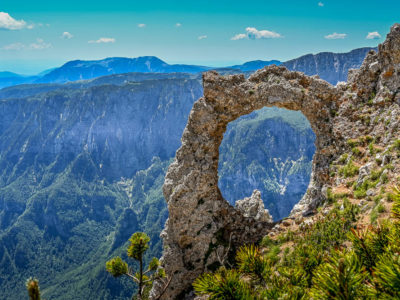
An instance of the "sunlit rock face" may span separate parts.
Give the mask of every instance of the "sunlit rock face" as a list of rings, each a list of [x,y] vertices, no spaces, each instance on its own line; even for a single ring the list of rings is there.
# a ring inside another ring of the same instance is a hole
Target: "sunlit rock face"
[[[194,104],[182,138],[182,145],[167,173],[163,189],[164,196],[168,204],[169,218],[162,234],[164,241],[163,263],[167,273],[173,275],[171,284],[163,297],[167,299],[177,299],[189,290],[194,279],[203,272],[215,268],[219,254],[230,248],[229,244],[238,245],[248,242],[255,242],[269,231],[271,227],[270,223],[262,222],[246,216],[242,211],[234,208],[223,198],[218,187],[218,172],[219,148],[228,124],[241,116],[262,108],[274,106],[302,112],[310,123],[316,137],[311,179],[307,192],[291,212],[291,217],[306,215],[326,200],[326,189],[334,184],[329,175],[329,164],[348,149],[347,139],[369,134],[382,137],[382,130],[360,120],[354,108],[368,101],[392,115],[388,122],[389,134],[397,134],[399,112],[400,82],[400,24],[396,24],[391,29],[386,41],[380,45],[378,54],[371,50],[360,69],[349,72],[349,82],[340,84],[335,87],[317,77],[310,77],[298,72],[290,72],[286,68],[273,66],[258,71],[246,80],[244,76],[238,75],[224,77],[215,72],[208,72],[203,75],[204,96]],[[157,283],[153,289],[154,296],[160,287]]]

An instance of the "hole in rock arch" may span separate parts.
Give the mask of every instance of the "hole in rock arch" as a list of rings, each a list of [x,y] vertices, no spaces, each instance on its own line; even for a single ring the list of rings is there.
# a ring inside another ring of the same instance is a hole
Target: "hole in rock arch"
[[[306,117],[300,111],[291,111],[286,109],[273,107],[269,108],[265,107],[229,123],[219,150],[220,151],[218,171],[219,175],[219,187],[223,196],[230,204],[234,205],[236,201],[250,196],[255,188],[259,190],[265,206],[276,221],[288,216],[294,205],[300,201],[307,189],[309,184],[312,166],[312,161],[315,150],[315,135]]]

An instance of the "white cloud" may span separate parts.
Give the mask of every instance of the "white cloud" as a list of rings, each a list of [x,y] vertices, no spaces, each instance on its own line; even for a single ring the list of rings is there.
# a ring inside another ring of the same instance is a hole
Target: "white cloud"
[[[146,27],[146,24],[143,23],[136,25],[140,28],[142,28]]]
[[[275,32],[266,30],[262,30],[258,31],[256,28],[252,27],[248,27],[247,29],[246,27],[247,34],[250,39],[257,39],[276,38],[280,38],[281,36],[280,34]]]
[[[25,28],[32,29],[33,27],[33,25],[27,25],[27,23],[23,20],[17,20],[11,17],[8,13],[4,12],[0,12],[0,29],[11,30],[20,30]]]
[[[177,27],[181,27],[183,25],[180,23],[176,23],[175,26]]]
[[[337,33],[335,32],[331,34],[325,36],[325,39],[343,39],[347,37],[347,34],[343,33]]]
[[[366,35],[366,39],[380,39],[381,37],[381,35],[376,31],[374,32],[369,32],[367,36]]]
[[[323,2],[319,2],[318,5],[319,7],[323,7],[324,5],[324,3]]]
[[[238,40],[247,38],[247,35],[242,33],[240,34],[236,34],[233,38],[232,36],[231,40]]]
[[[207,35],[202,35],[198,37],[198,40],[202,40],[207,38]]]
[[[276,38],[280,38],[282,37],[279,33],[267,30],[257,30],[256,28],[252,27],[247,27],[246,29],[246,33],[242,33],[238,34],[231,38],[231,40],[250,39],[263,39]]]
[[[116,39],[114,38],[109,38],[101,37],[103,38],[99,38],[98,40],[91,40],[87,42],[90,43],[98,43],[96,44],[103,43],[115,43]]]
[[[74,37],[71,33],[67,32],[63,32],[61,36],[61,38],[66,39],[70,39]]]
[[[7,45],[6,45],[1,48],[3,50],[21,50],[25,48],[25,45],[21,43],[15,43]]]
[[[47,43],[42,39],[38,38],[35,43],[31,43],[28,48],[32,50],[40,50],[47,49],[52,47],[51,43]]]

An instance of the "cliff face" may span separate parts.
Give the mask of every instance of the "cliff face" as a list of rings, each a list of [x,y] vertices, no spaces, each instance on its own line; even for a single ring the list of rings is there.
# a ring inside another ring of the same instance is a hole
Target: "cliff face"
[[[110,278],[104,270],[104,262],[116,251],[119,256],[126,240],[134,231],[143,230],[151,236],[153,243],[150,255],[158,255],[160,249],[159,232],[167,217],[165,205],[161,192],[161,187],[166,169],[180,142],[179,138],[194,100],[203,93],[199,80],[186,78],[151,80],[119,85],[102,85],[79,89],[63,89],[19,99],[5,99],[0,101],[0,245],[0,283],[6,299],[23,298],[26,292],[23,285],[27,272],[43,279],[42,291],[46,298],[65,299],[94,299],[99,297],[106,299],[129,298],[132,288]],[[70,289],[75,285],[81,288]]]
[[[334,85],[340,81],[347,81],[347,75],[349,69],[359,68],[368,52],[375,48],[359,48],[346,53],[340,53],[324,52],[313,55],[312,53],[283,63],[282,65],[293,71],[298,71],[303,72],[309,76],[317,74],[325,80]]]
[[[349,83],[343,83],[334,87],[319,79],[278,67],[268,67],[255,73],[248,79],[239,75],[224,77],[215,72],[208,72],[203,75],[204,95],[194,105],[182,138],[182,145],[168,170],[163,188],[164,195],[168,203],[169,217],[162,235],[164,242],[163,262],[167,273],[173,275],[171,285],[163,298],[168,299],[184,296],[190,288],[192,281],[201,273],[215,269],[220,263],[219,258],[236,246],[255,241],[271,231],[271,224],[256,219],[242,210],[230,206],[222,196],[218,186],[218,172],[219,148],[228,123],[265,106],[285,107],[291,110],[300,110],[309,121],[316,135],[316,150],[313,161],[311,181],[306,194],[291,212],[291,217],[298,225],[318,207],[326,201],[330,190],[340,191],[354,187],[349,193],[354,201],[359,202],[357,194],[362,193],[373,195],[379,191],[375,184],[370,191],[355,189],[365,182],[385,172],[387,177],[382,189],[384,193],[398,180],[399,166],[398,154],[393,158],[394,149],[399,149],[400,103],[400,24],[395,24],[383,44],[379,45],[379,53],[369,52],[360,69],[349,71]],[[377,143],[369,145],[371,155],[365,155],[365,141]],[[375,151],[382,152],[387,157],[375,156]],[[156,293],[160,286],[156,283],[152,290]],[[373,168],[382,171],[372,176]],[[383,168],[392,159],[393,166]],[[277,225],[273,230],[280,231],[282,225]],[[351,152],[351,157],[339,158]],[[254,202],[255,196],[248,199]]]
[[[265,205],[275,220],[279,220],[289,215],[292,208],[302,197],[308,187],[311,171],[311,163],[315,148],[314,144],[315,136],[307,120],[301,113],[275,108],[264,108],[229,124],[220,147],[219,172],[219,187],[225,199],[234,205],[235,201],[251,195],[254,189],[259,189]]]
[[[8,100],[1,102],[1,110],[4,116],[0,122],[0,150],[2,154],[0,165],[3,171],[3,176],[8,176],[7,181],[11,181],[22,172],[27,164],[37,161],[44,166],[54,162],[59,155],[74,157],[84,153],[90,154],[93,164],[97,167],[100,176],[112,181],[121,177],[129,177],[148,166],[153,156],[158,156],[164,159],[171,157],[179,145],[179,139],[170,139],[168,135],[178,136],[187,117],[185,113],[190,109],[193,99],[201,95],[201,87],[196,80],[178,80],[170,79],[128,84],[120,87],[110,86],[101,86],[75,91],[56,91],[50,94],[43,94],[30,99]],[[25,129],[22,133],[21,126]]]

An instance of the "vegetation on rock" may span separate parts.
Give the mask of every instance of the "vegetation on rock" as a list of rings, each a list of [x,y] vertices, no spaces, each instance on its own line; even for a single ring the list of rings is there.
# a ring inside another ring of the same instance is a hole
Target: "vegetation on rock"
[[[249,245],[242,246],[237,253],[234,268],[230,269],[224,266],[214,273],[206,273],[200,276],[193,285],[198,295],[207,295],[212,299],[398,299],[400,294],[400,192],[397,187],[394,191],[394,201],[392,211],[394,222],[382,222],[378,225],[356,226],[360,213],[358,206],[350,203],[346,197],[342,200],[336,202],[328,214],[311,225],[305,225],[295,234],[289,231],[273,238],[266,236],[259,246]]]

